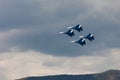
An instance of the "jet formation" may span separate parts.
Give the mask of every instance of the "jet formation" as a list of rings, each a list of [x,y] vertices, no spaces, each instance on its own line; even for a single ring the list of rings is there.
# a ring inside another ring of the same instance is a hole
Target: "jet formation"
[[[60,34],[64,34],[69,36],[70,37],[76,36],[75,35],[74,30],[79,32],[83,31],[83,27],[82,29],[83,26],[79,24],[78,25],[70,27],[66,27],[68,28],[68,31],[62,32],[60,32]],[[90,41],[93,41],[94,39],[94,34],[92,33],[87,34],[89,35],[83,36],[79,36],[79,39],[78,40],[74,40],[70,42],[73,43],[77,43],[81,45],[82,46],[86,45],[86,39]]]

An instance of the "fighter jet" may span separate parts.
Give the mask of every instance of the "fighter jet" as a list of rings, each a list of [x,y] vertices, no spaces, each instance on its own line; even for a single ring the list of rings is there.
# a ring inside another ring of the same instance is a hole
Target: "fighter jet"
[[[86,36],[80,36],[80,38],[85,38],[91,41],[95,40],[94,39],[94,34],[91,33]]]
[[[92,34],[88,34],[85,38],[91,41],[95,40],[94,39],[94,35]]]
[[[69,31],[64,32],[60,32],[60,34],[65,34],[71,37],[75,35],[73,30],[71,29],[67,30]]]
[[[82,46],[86,45],[85,39],[83,38],[82,38],[78,40],[71,41],[71,43],[77,43],[81,45]]]
[[[73,29],[79,32],[82,31],[83,31],[82,25],[78,25],[80,24],[77,25],[72,27],[66,27],[69,29]]]

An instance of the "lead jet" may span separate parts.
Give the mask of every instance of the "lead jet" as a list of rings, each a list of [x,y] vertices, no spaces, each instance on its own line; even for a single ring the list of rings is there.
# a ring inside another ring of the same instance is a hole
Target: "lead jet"
[[[71,41],[71,43],[77,43],[81,45],[82,46],[86,45],[85,39],[83,38],[82,38],[78,40]]]
[[[80,36],[80,38],[85,38],[91,41],[95,40],[94,39],[94,34],[91,33],[86,36]]]
[[[60,34],[65,34],[71,37],[75,35],[73,30],[71,29],[70,29],[66,32],[60,32]]]
[[[73,29],[79,32],[82,31],[83,31],[82,25],[78,25],[80,24],[77,25],[72,27],[68,27],[66,28]]]

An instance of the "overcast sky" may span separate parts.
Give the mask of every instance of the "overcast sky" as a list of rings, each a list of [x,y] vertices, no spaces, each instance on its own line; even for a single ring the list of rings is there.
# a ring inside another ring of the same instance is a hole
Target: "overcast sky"
[[[102,72],[111,69],[120,69],[119,61],[120,53],[120,15],[119,17],[120,11],[120,1],[118,0],[73,0],[18,0],[0,0],[0,80],[12,80],[18,78],[29,76],[40,76],[44,75],[63,74],[80,74]],[[79,39],[79,36],[88,34],[92,32],[95,36],[95,41],[91,42],[86,39],[86,46],[81,46],[77,44],[70,43],[70,41]],[[75,37],[72,38],[66,35],[59,34],[60,31],[67,31],[67,26],[74,26],[78,24],[83,25],[83,31],[79,33],[79,32],[75,31]]]

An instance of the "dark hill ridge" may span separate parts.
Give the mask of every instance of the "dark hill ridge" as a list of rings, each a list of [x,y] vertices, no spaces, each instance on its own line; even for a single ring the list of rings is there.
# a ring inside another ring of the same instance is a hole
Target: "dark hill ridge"
[[[28,77],[20,79],[15,79],[18,80],[120,80],[120,71],[118,70],[111,70],[104,72],[95,74],[91,74],[81,75],[55,75],[49,76],[35,77]]]

